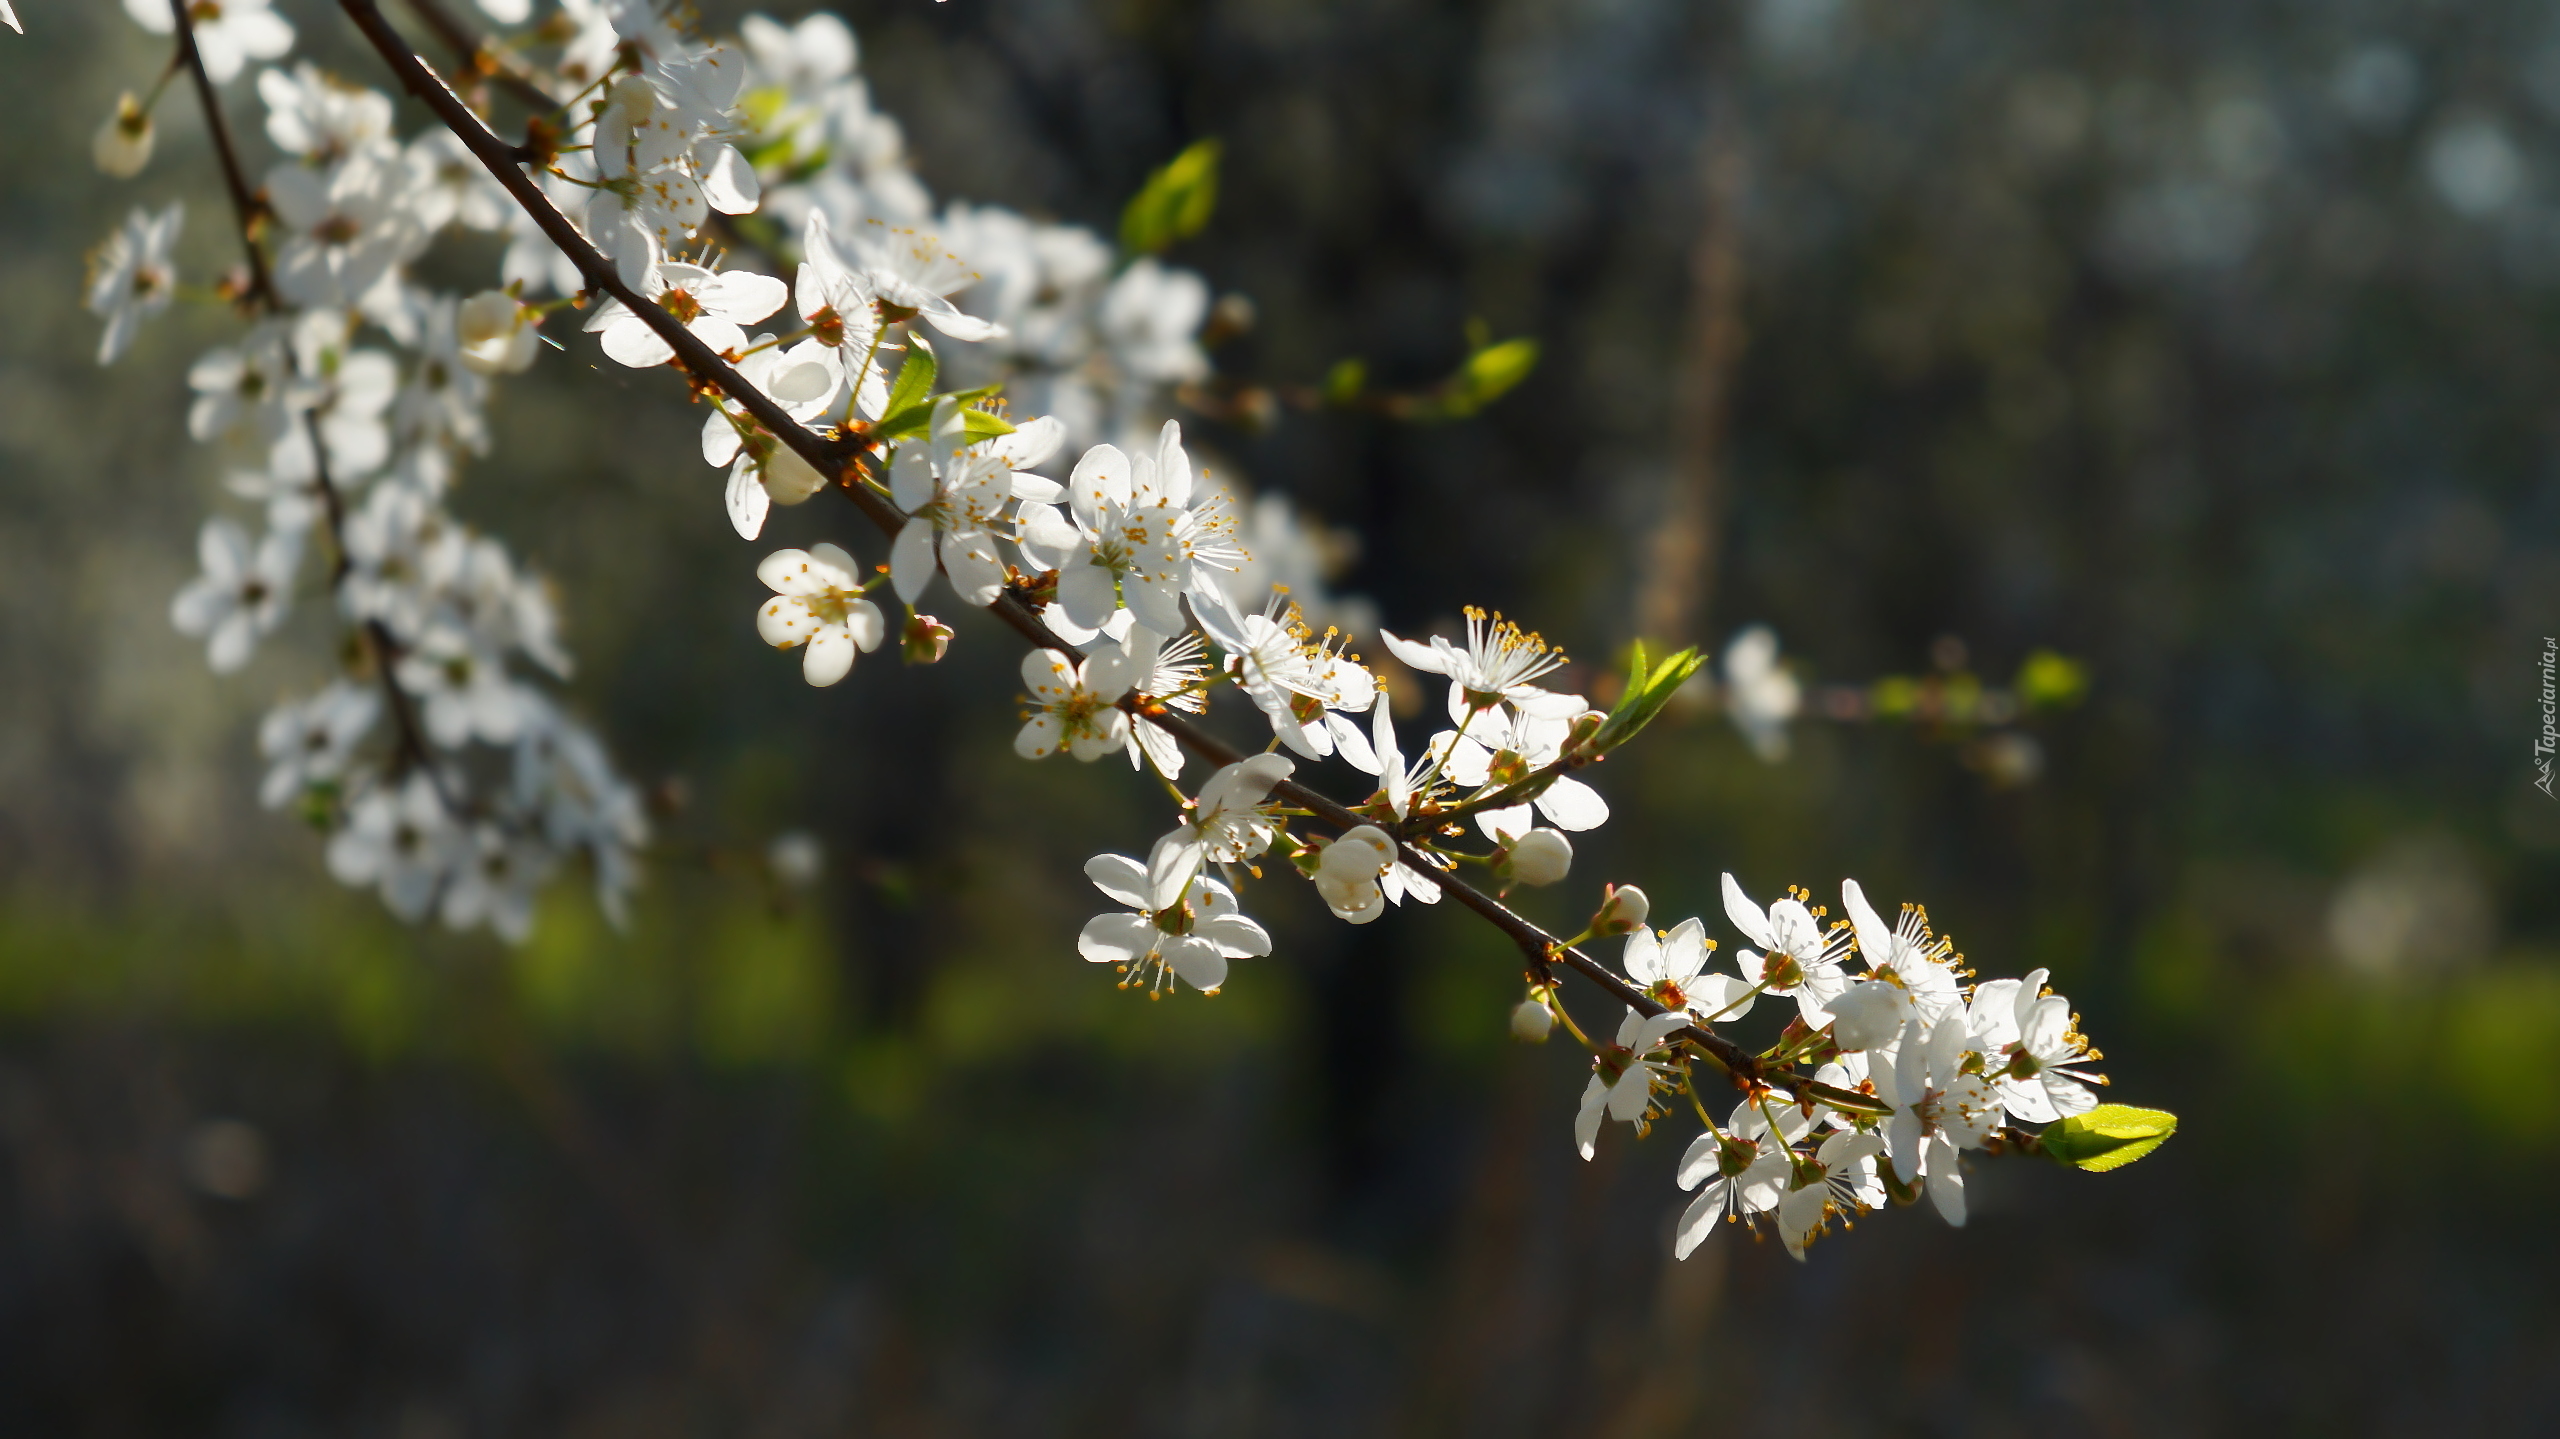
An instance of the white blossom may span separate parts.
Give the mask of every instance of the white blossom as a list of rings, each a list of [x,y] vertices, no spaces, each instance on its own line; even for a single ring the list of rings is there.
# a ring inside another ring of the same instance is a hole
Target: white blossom
[[[272,60],[290,51],[295,33],[290,25],[270,9],[269,0],[198,0],[189,7],[190,24],[207,76],[218,85],[235,77],[249,60]],[[158,36],[174,33],[175,19],[167,0],[125,0],[125,10],[145,30]]]
[[[1882,1206],[1886,1196],[1874,1162],[1883,1144],[1873,1133],[1845,1129],[1826,1138],[1811,1158],[1797,1157],[1789,1190],[1779,1201],[1776,1224],[1783,1243],[1792,1256],[1802,1261],[1806,1247],[1824,1232],[1833,1216]]]
[[[1778,899],[1765,910],[1750,901],[1729,873],[1722,876],[1723,896],[1728,919],[1757,949],[1742,949],[1735,955],[1742,975],[1772,995],[1795,996],[1806,1024],[1818,1026],[1829,1022],[1828,1003],[1847,989],[1850,982],[1842,967],[1852,939],[1847,924],[1834,924],[1827,932],[1797,893]]]
[[[1186,633],[1169,641],[1134,620],[1118,642],[1133,680],[1133,692],[1161,702],[1165,707],[1196,714],[1206,710],[1206,696],[1193,690],[1207,672],[1200,637]],[[1128,748],[1133,770],[1151,762],[1168,781],[1178,779],[1185,765],[1184,750],[1171,734],[1141,712],[1132,717]]]
[[[1728,644],[1723,660],[1723,700],[1727,715],[1753,751],[1764,762],[1775,763],[1785,758],[1789,750],[1788,725],[1802,705],[1799,681],[1778,661],[1779,643],[1775,632],[1765,625],[1755,625],[1738,632]]]
[[[440,128],[423,133],[405,149],[404,157],[412,183],[411,202],[420,223],[432,233],[453,224],[470,231],[494,233],[506,230],[516,209],[513,199],[453,132]]]
[[[962,409],[947,394],[936,402],[928,438],[899,446],[889,470],[892,499],[909,517],[891,547],[892,584],[901,601],[913,606],[940,567],[963,602],[979,607],[991,604],[1006,585],[1006,568],[997,550],[995,532],[1013,495],[1013,467],[1001,456],[971,445]]]
[[[1929,1025],[1916,1015],[1908,1020],[1895,1050],[1870,1061],[1877,1092],[1896,1111],[1883,1127],[1888,1152],[1896,1171],[1907,1184],[1925,1175],[1933,1204],[1951,1226],[1965,1223],[1966,1205],[1958,1151],[1982,1147],[2001,1122],[2001,1103],[1992,1083],[1977,1071],[1981,1056],[1972,1048],[1970,1031],[1959,1013]]]
[[[1125,652],[1107,651],[1079,662],[1052,649],[1037,649],[1024,656],[1020,671],[1029,693],[1025,722],[1015,739],[1015,752],[1028,759],[1042,759],[1063,749],[1086,762],[1123,748],[1128,738],[1128,715],[1115,705],[1137,679]]]
[[[1461,727],[1434,738],[1444,774],[1463,788],[1501,787],[1558,768],[1576,721],[1591,709],[1582,697],[1533,689],[1491,706],[1474,709],[1460,685],[1451,685],[1450,706]],[[1597,790],[1569,773],[1556,772],[1529,802],[1477,811],[1478,828],[1489,837],[1526,832],[1533,825],[1532,810],[1560,830],[1580,832],[1598,828],[1609,819],[1610,808]]]
[[[408,206],[408,177],[397,151],[358,150],[335,164],[317,169],[292,161],[269,170],[265,189],[281,240],[273,264],[274,283],[287,299],[302,305],[339,308],[352,306],[394,268],[422,253],[431,237]]]
[[[273,810],[316,786],[345,779],[360,742],[371,731],[382,709],[379,691],[339,679],[303,701],[283,703],[265,717],[259,730],[259,748],[270,764],[259,790],[261,805]]]
[[[1205,378],[1211,367],[1196,338],[1209,307],[1208,285],[1198,274],[1161,265],[1151,257],[1141,257],[1114,279],[1099,301],[1095,319],[1104,343],[1123,372],[1143,385],[1190,384]]]
[[[401,919],[415,922],[426,914],[460,854],[462,839],[432,779],[415,769],[400,783],[373,787],[356,796],[349,805],[347,823],[332,835],[325,851],[330,873],[343,884],[375,887],[388,908]]]
[[[1676,1010],[1650,1017],[1629,1009],[1612,1043],[1602,1046],[1593,1059],[1594,1073],[1587,1085],[1574,1122],[1574,1137],[1578,1151],[1586,1161],[1594,1157],[1599,1130],[1604,1118],[1639,1125],[1645,1121],[1655,1083],[1667,1073],[1668,1065],[1658,1056],[1669,1036],[1688,1022],[1685,1013]]]
[[[521,301],[503,291],[489,290],[475,294],[461,303],[456,312],[456,337],[460,361],[473,372],[484,376],[525,371],[539,354],[541,343],[537,317]]]
[[[465,354],[458,313],[461,303],[448,294],[430,300],[422,322],[418,361],[392,402],[393,423],[403,443],[431,446],[451,446],[476,454],[486,454],[488,438],[483,411],[488,397],[488,382]]]
[[[745,412],[724,400],[714,403],[702,432],[702,452],[707,464],[731,466],[722,502],[735,530],[743,539],[757,539],[772,507],[802,504],[826,487],[827,477],[803,458],[798,451]],[[751,352],[737,366],[741,378],[759,389],[787,415],[802,424],[824,412],[836,383],[833,357],[813,340],[783,350],[771,344],[772,336],[759,336]]]
[[[333,77],[306,61],[289,70],[268,68],[258,75],[257,90],[268,107],[267,134],[277,147],[313,167],[331,166],[359,152],[377,152],[391,140],[394,109],[389,96]]]
[[[111,364],[129,348],[144,320],[165,310],[174,298],[177,280],[171,251],[183,222],[183,205],[174,202],[155,216],[137,207],[92,258],[87,294],[87,308],[106,322],[98,353],[98,364]]]
[[[1153,844],[1147,865],[1150,896],[1158,908],[1170,904],[1206,863],[1233,864],[1253,860],[1266,850],[1280,829],[1280,820],[1267,812],[1266,802],[1273,788],[1293,773],[1295,764],[1284,755],[1263,753],[1223,766],[1205,781],[1182,821]]]
[[[265,446],[282,437],[302,399],[294,385],[286,324],[270,320],[254,325],[238,344],[208,351],[188,370],[188,385],[198,393],[188,412],[189,435],[202,442],[235,435]]]
[[[875,220],[851,237],[862,264],[884,304],[912,312],[946,336],[965,341],[990,339],[1004,333],[1001,326],[962,311],[946,297],[976,282],[980,275],[947,249],[938,235],[905,227],[892,227]]]
[[[1542,692],[1529,683],[1565,664],[1566,655],[1550,646],[1537,634],[1524,631],[1516,624],[1472,607],[1466,609],[1467,637],[1463,648],[1439,636],[1430,636],[1426,644],[1409,641],[1382,630],[1380,636],[1397,659],[1415,670],[1447,677],[1460,690],[1469,709],[1483,710],[1513,695],[1525,698]]]
[[[1732,976],[1710,972],[1708,967],[1715,945],[1705,937],[1703,922],[1695,917],[1683,920],[1662,936],[1641,923],[1628,933],[1620,962],[1628,978],[1654,1002],[1703,1022],[1737,1019],[1748,1013],[1754,999],[1749,986]]]
[[[478,822],[457,838],[450,877],[443,890],[439,914],[448,927],[465,930],[486,925],[508,942],[520,944],[529,939],[533,925],[536,894],[554,867],[555,856],[548,846],[493,822]]]
[[[1746,1221],[1777,1208],[1793,1176],[1792,1144],[1810,1130],[1813,1121],[1791,1103],[1764,1104],[1747,1098],[1732,1111],[1722,1133],[1712,1130],[1701,1133],[1683,1154],[1675,1179],[1682,1190],[1699,1189],[1698,1197],[1686,1207],[1675,1228],[1675,1258],[1686,1259],[1713,1231],[1719,1221]],[[1774,1129],[1769,1121],[1772,1108],[1778,1122]]]
[[[832,357],[839,383],[848,387],[849,413],[856,418],[876,420],[884,416],[889,390],[877,358],[883,336],[876,291],[867,275],[841,257],[825,213],[812,211],[803,227],[801,263],[795,277],[794,300],[814,342]],[[834,18],[823,14],[811,17],[810,23]]]
[[[2047,970],[2036,969],[2020,980],[1993,980],[1977,985],[1967,1016],[1972,1035],[1989,1060],[1991,1077],[2003,1105],[2015,1118],[2030,1124],[2045,1124],[2095,1108],[2098,1101],[2089,1086],[2106,1082],[2082,1067],[2099,1057],[2080,1034],[2066,998],[2043,991]]]
[[[740,24],[740,37],[753,63],[769,83],[788,92],[802,93],[820,90],[852,74],[858,58],[858,46],[852,31],[835,15],[822,11],[810,14],[795,25],[786,26],[761,15],[748,15]]]
[[[431,740],[440,747],[457,748],[477,739],[496,744],[512,743],[521,729],[524,713],[517,684],[508,676],[501,655],[478,638],[450,626],[436,626],[399,660],[396,671],[402,687],[416,699],[422,724]]]
[[[176,594],[171,607],[172,622],[182,633],[208,639],[208,661],[217,673],[230,673],[245,664],[258,640],[280,625],[290,603],[291,587],[300,554],[298,534],[275,531],[254,542],[238,524],[226,518],[213,518],[200,529],[198,547],[202,573]]]
[[[1231,890],[1215,878],[1197,876],[1182,893],[1158,906],[1150,890],[1146,867],[1133,858],[1104,853],[1088,861],[1084,872],[1103,893],[1136,912],[1099,914],[1085,925],[1077,941],[1080,954],[1090,962],[1112,964],[1125,976],[1121,985],[1161,993],[1175,976],[1204,993],[1216,993],[1224,983],[1230,959],[1270,954],[1271,938],[1259,924],[1241,913]]]
[[[839,546],[821,542],[808,550],[790,549],[775,551],[759,564],[757,575],[777,596],[758,609],[758,632],[767,643],[781,649],[805,645],[804,676],[813,687],[835,685],[850,671],[857,653],[876,649],[885,636],[885,622],[877,607],[863,597],[858,563]]]
[[[1020,544],[1033,562],[1058,570],[1057,603],[1075,625],[1089,630],[1099,628],[1117,608],[1126,607],[1152,629],[1171,635],[1188,627],[1179,600],[1201,572],[1229,567],[1235,555],[1232,519],[1221,509],[1193,509],[1194,472],[1176,422],[1166,421],[1152,452],[1128,453],[1113,445],[1094,446],[1080,459],[1065,486],[1068,510],[1046,503],[1026,503],[1021,510]]]
[[[748,271],[717,272],[698,265],[670,261],[653,269],[637,287],[713,351],[734,357],[749,345],[744,327],[770,316],[789,299],[789,291],[778,279]],[[616,300],[608,299],[585,324],[585,331],[598,332],[604,353],[623,365],[640,368],[663,364],[674,357],[674,350],[649,323]]]

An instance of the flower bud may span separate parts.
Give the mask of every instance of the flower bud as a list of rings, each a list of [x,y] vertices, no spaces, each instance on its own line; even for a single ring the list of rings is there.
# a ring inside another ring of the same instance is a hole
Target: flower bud
[[[1606,712],[1594,709],[1586,711],[1571,722],[1560,752],[1569,756],[1577,754],[1586,749],[1610,717]]]
[[[460,358],[466,367],[481,375],[521,372],[529,367],[539,350],[538,330],[529,322],[527,309],[515,297],[499,290],[481,291],[462,302],[457,311],[457,335]]]
[[[1554,1017],[1548,1006],[1537,998],[1533,997],[1519,1002],[1510,1015],[1510,1029],[1514,1038],[1525,1043],[1544,1043],[1554,1026]]]
[[[1564,834],[1552,828],[1535,828],[1512,843],[1496,863],[1497,872],[1507,881],[1532,886],[1543,886],[1563,880],[1569,871],[1573,856],[1571,844]]]
[[[1360,825],[1346,832],[1325,850],[1319,875],[1339,883],[1376,879],[1396,858],[1392,840],[1376,825]]]
[[[787,445],[776,443],[760,465],[760,478],[773,504],[789,506],[803,503],[826,487],[826,478]]]
[[[150,116],[140,106],[130,91],[120,94],[115,111],[93,137],[93,158],[98,169],[112,178],[131,178],[145,167],[152,154],[156,135]]]
[[[1631,932],[1645,921],[1649,912],[1649,903],[1642,890],[1633,886],[1608,885],[1604,889],[1604,903],[1589,926],[1593,933],[1602,936],[1622,935]]]
[[[901,640],[904,659],[911,664],[933,664],[943,658],[954,635],[953,629],[929,615],[917,614],[909,618],[903,630]]]

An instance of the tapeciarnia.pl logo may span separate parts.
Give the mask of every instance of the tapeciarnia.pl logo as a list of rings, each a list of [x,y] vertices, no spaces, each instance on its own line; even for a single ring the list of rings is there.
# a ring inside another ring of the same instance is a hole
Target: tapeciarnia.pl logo
[[[2536,775],[2535,786],[2549,797],[2560,798],[2554,794],[2554,751],[2560,744],[2560,689],[2555,688],[2555,670],[2560,670],[2560,639],[2546,635],[2543,652],[2539,658],[2541,727],[2534,747]]]

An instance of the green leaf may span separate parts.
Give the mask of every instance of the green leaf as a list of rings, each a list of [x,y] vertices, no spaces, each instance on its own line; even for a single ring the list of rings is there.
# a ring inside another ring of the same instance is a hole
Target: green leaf
[[[1541,354],[1537,340],[1521,337],[1477,348],[1448,383],[1441,405],[1443,412],[1456,418],[1474,414],[1520,384],[1534,369]]]
[[[1364,360],[1355,357],[1338,360],[1328,371],[1323,384],[1324,397],[1327,402],[1336,405],[1346,405],[1357,399],[1365,390],[1367,379],[1367,368]]]
[[[1160,253],[1176,242],[1196,234],[1206,227],[1215,210],[1221,142],[1213,138],[1197,141],[1153,174],[1126,206],[1121,219],[1120,236],[1123,252],[1132,256]]]
[[[2175,1132],[2178,1119],[2169,1112],[2108,1103],[2048,1126],[2039,1137],[2046,1152],[2061,1162],[2091,1172],[2103,1172],[2122,1167],[2149,1154]]]
[[[927,398],[901,409],[895,408],[871,431],[874,438],[883,443],[894,443],[929,433],[940,400],[949,399],[959,406],[967,434],[974,438],[985,438],[1014,432],[1016,427],[997,415],[970,407],[976,402],[1000,394],[1004,385],[999,383]]]
[[[1660,713],[1676,693],[1706,662],[1694,647],[1684,648],[1647,668],[1647,655],[1640,641],[1631,646],[1629,672],[1624,693],[1592,741],[1591,751],[1604,754],[1634,737]]]
[[[2076,703],[2085,695],[2089,682],[2086,666],[2054,651],[2039,649],[2028,654],[2013,683],[2020,703],[2025,708],[2064,708]]]
[[[968,435],[973,439],[988,438],[1013,433],[1016,428],[1003,418],[987,411],[974,408],[963,408],[961,415]]]
[[[883,443],[894,443],[929,432],[934,405],[928,401],[892,411],[876,425],[872,433],[874,438]]]
[[[1880,718],[1896,718],[1914,713],[1918,708],[1920,689],[1917,681],[1905,676],[1888,676],[1877,680],[1870,687],[1869,702],[1872,713]]]
[[[897,416],[910,407],[929,403],[933,384],[938,372],[938,362],[931,349],[921,343],[911,343],[907,356],[897,375],[885,408],[886,416]]]

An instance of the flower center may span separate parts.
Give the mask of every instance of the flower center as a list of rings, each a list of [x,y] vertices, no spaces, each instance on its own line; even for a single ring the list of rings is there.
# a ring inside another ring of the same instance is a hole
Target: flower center
[[[704,305],[686,290],[680,287],[669,289],[661,298],[661,304],[668,312],[680,321],[688,323],[706,313]]]
[[[1628,1047],[1612,1043],[1600,1047],[1594,1055],[1594,1065],[1606,1084],[1613,1085],[1624,1076],[1634,1060],[1634,1053]]]

